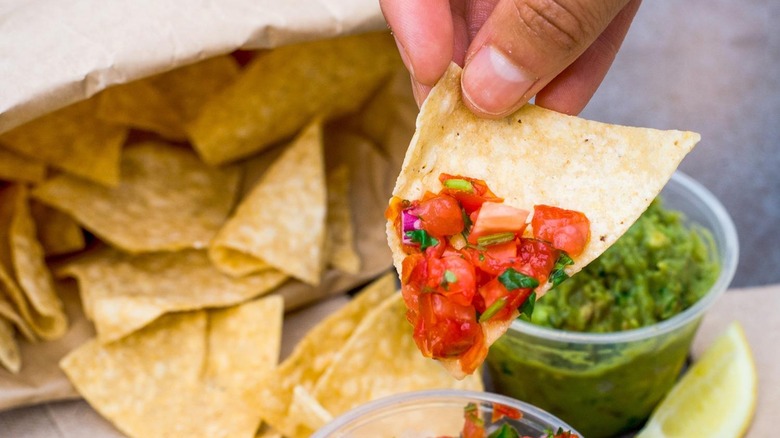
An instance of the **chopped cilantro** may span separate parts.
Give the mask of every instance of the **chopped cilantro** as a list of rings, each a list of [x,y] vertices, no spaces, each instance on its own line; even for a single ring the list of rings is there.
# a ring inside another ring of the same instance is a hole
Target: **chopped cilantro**
[[[518,432],[515,428],[505,422],[501,427],[495,430],[488,435],[488,438],[519,438],[520,436]]]
[[[570,277],[565,271],[565,267],[574,263],[572,259],[564,252],[562,252],[549,275],[548,280],[552,285],[552,287],[555,287]]]
[[[424,250],[429,247],[438,245],[439,241],[424,230],[420,229],[416,230],[408,231],[404,234],[412,240],[412,241],[420,244],[420,249]]]
[[[538,287],[539,283],[538,280],[530,276],[521,273],[512,268],[507,268],[498,278],[501,283],[510,291],[517,289]]]
[[[528,297],[524,303],[519,308],[520,312],[520,316],[530,321],[534,309],[536,298],[536,292],[532,292]]]

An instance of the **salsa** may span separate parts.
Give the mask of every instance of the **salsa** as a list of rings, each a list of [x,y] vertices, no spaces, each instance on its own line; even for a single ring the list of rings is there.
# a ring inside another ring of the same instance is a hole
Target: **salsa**
[[[459,438],[579,438],[577,434],[559,428],[555,431],[549,430],[542,437],[533,437],[526,435],[521,436],[519,431],[510,423],[501,421],[505,418],[513,420],[519,420],[523,418],[523,413],[518,409],[496,403],[492,403],[492,411],[489,419],[484,418],[479,406],[474,403],[469,403],[464,408],[464,425]],[[449,437],[439,437],[442,438],[451,438]]]
[[[490,190],[485,181],[467,177],[441,174],[439,178],[443,188],[437,193],[426,192],[421,199],[409,200],[392,197],[386,213],[402,243],[405,255],[401,269],[402,294],[407,307],[407,319],[414,327],[414,340],[424,356],[439,359],[457,359],[465,373],[473,373],[484,360],[488,352],[484,326],[497,322],[509,322],[523,312],[529,318],[536,298],[535,288],[548,282],[556,285],[566,278],[564,268],[582,252],[590,237],[590,223],[583,213],[548,205],[533,205],[533,212],[506,204]]]
[[[534,404],[558,416],[589,437],[613,436],[639,427],[678,377],[683,366],[698,324],[696,319],[674,331],[642,340],[610,343],[578,343],[541,339],[520,330],[513,330],[493,344],[487,361],[492,380],[499,392]],[[538,301],[532,317],[533,323],[570,331],[613,332],[650,325],[680,313],[706,294],[719,275],[720,267],[714,256],[714,240],[707,230],[687,226],[681,213],[664,209],[661,199],[657,199],[628,231],[609,249],[585,268]]]

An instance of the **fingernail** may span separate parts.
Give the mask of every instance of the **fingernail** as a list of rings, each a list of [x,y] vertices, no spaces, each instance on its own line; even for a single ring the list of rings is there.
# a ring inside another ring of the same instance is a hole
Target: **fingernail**
[[[464,96],[473,106],[487,114],[499,115],[513,109],[531,88],[537,79],[533,77],[514,63],[499,50],[487,44],[479,50],[468,62],[464,68],[462,79],[462,85]]]

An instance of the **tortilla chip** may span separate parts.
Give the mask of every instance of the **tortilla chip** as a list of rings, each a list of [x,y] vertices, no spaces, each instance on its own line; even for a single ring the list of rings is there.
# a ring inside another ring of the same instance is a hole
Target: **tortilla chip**
[[[357,274],[360,270],[361,261],[354,244],[354,229],[349,194],[349,168],[345,165],[341,165],[329,173],[327,180],[327,197],[328,201],[326,221],[325,259],[329,265],[346,273]]]
[[[128,146],[123,154],[121,183],[116,188],[108,188],[66,175],[60,175],[45,182],[34,190],[34,196],[41,201],[67,213],[92,232],[113,245],[131,253],[199,248],[205,248],[229,214],[239,183],[240,176],[237,168],[214,168],[204,165],[191,150],[163,143],[149,141]]]
[[[46,175],[46,167],[42,162],[16,153],[12,151],[0,148],[0,180],[23,182],[42,182]]]
[[[299,386],[306,390],[311,390],[365,315],[396,291],[394,275],[387,273],[365,288],[347,304],[321,321],[304,336],[287,359],[269,375],[259,391],[255,395],[262,418],[274,428],[286,436],[294,436],[296,419],[291,416],[289,411],[293,401],[294,387]]]
[[[280,354],[284,305],[282,297],[275,295],[252,301],[244,304],[223,309],[210,310],[208,352],[205,376],[219,385],[236,393],[252,393],[259,390],[257,376],[266,374],[276,368]],[[256,384],[248,386],[250,382]]]
[[[220,164],[250,155],[294,134],[315,117],[330,119],[355,111],[389,73],[393,65],[398,62],[397,50],[389,33],[383,32],[286,46],[259,54],[244,70],[236,81],[203,106],[201,113],[187,128],[196,149],[207,163]]]
[[[64,265],[57,272],[57,276],[74,276],[79,283],[85,315],[94,322],[99,339],[103,342],[114,341],[150,323],[165,313],[233,305],[268,292],[283,282],[287,277],[278,271],[270,270],[237,279],[220,273],[209,261],[205,250],[187,250],[173,253],[167,252],[131,255],[103,246]]]
[[[113,186],[119,182],[119,165],[121,149],[127,135],[127,129],[101,120],[96,117],[97,100],[93,98],[69,106],[34,120],[1,135],[0,142],[9,149],[75,175],[82,177],[99,184]]]
[[[275,362],[262,363],[251,356],[272,360],[278,353],[281,332],[282,306],[279,297],[270,297],[230,309],[208,312],[202,311],[167,315],[140,331],[114,343],[103,345],[93,339],[75,350],[62,360],[60,365],[76,388],[95,409],[131,437],[165,436],[253,437],[260,423],[259,413],[244,401],[241,388],[255,388]],[[234,340],[238,326],[244,327],[239,341]],[[250,361],[251,367],[244,363],[243,359]]]
[[[185,123],[195,117],[206,100],[233,81],[238,74],[238,64],[231,56],[221,56],[137,81],[110,88],[101,93],[99,97],[98,116],[102,119],[116,124],[155,132],[166,138],[174,140],[186,140],[186,133],[184,127]]]
[[[62,302],[55,290],[49,269],[45,262],[43,248],[37,240],[35,226],[30,212],[27,186],[17,184],[8,186],[0,190],[0,287],[18,309],[19,313],[35,334],[46,340],[57,339],[64,335],[67,329],[67,321]]]
[[[93,407],[123,432],[132,437],[167,436],[218,437],[253,437],[259,425],[259,413],[245,401],[236,387],[253,388],[272,364],[263,363],[254,372],[241,363],[241,358],[248,358],[257,365],[257,361],[249,357],[253,353],[265,358],[273,358],[272,349],[278,349],[282,314],[282,307],[278,297],[245,304],[236,309],[218,311],[218,317],[203,311],[167,315],[140,331],[114,343],[102,345],[96,340],[89,341],[64,358],[60,365],[76,388]],[[248,338],[223,345],[223,340],[236,336],[235,331],[237,324],[245,328],[240,337]],[[252,351],[241,351],[247,345],[253,345]],[[233,376],[234,366],[238,368],[238,374]],[[237,375],[243,376],[240,383]]]
[[[19,333],[23,335],[27,340],[32,342],[37,340],[36,335],[7,298],[4,293],[0,292],[0,318],[4,319],[13,324]]]
[[[324,243],[326,207],[327,201],[322,144],[322,129],[319,121],[315,121],[301,133],[271,166],[246,198],[242,200],[235,213],[220,230],[209,250],[209,255],[220,270],[234,276],[239,276],[273,267],[309,284],[316,285],[320,282],[322,253]]]
[[[21,368],[21,357],[18,345],[15,338],[14,328],[11,322],[0,316],[0,364],[9,371],[14,374],[18,373]]]
[[[492,191],[509,205],[530,210],[535,204],[546,204],[583,212],[591,222],[591,240],[583,251],[566,270],[570,276],[589,263],[616,241],[641,214],[660,191],[684,157],[700,139],[700,134],[610,125],[561,114],[528,104],[510,116],[500,120],[489,120],[476,117],[463,105],[460,95],[460,68],[453,64],[425,101],[417,120],[417,129],[406,155],[393,194],[403,199],[420,199],[425,191],[438,192],[441,187],[438,177],[442,172],[485,180]],[[387,223],[387,235],[396,268],[400,273],[404,252],[392,224]],[[505,323],[484,324],[488,345],[507,330],[510,320]],[[442,361],[456,374],[463,375],[457,363]],[[539,297],[549,288],[549,283],[536,289]]]
[[[86,241],[81,228],[77,222],[70,216],[58,210],[41,203],[33,201],[30,206],[32,214],[36,224],[37,235],[47,257],[72,253],[84,249],[86,245]]]
[[[299,430],[304,429],[310,431],[318,430],[333,420],[334,416],[323,407],[318,400],[313,397],[303,386],[295,386],[293,393],[293,397],[289,412],[290,417],[295,419],[298,423]],[[299,436],[303,437],[304,435],[297,434],[293,436]]]
[[[456,380],[437,364],[421,356],[412,338],[413,327],[405,319],[406,308],[399,292],[387,298],[377,307],[367,314],[350,338],[317,382],[311,395],[320,402],[324,408],[335,416],[366,402],[397,393],[416,390],[448,388],[481,391],[484,386],[478,373],[461,380]]]

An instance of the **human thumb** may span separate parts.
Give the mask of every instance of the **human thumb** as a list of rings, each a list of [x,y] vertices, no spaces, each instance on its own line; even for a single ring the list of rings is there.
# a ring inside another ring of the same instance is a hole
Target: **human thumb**
[[[629,0],[500,0],[472,41],[467,53],[462,79],[464,101],[475,113],[489,117],[502,117],[519,108],[581,55],[598,37]]]

